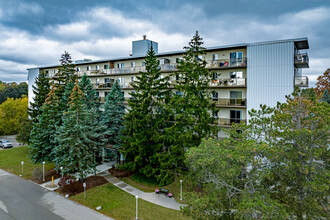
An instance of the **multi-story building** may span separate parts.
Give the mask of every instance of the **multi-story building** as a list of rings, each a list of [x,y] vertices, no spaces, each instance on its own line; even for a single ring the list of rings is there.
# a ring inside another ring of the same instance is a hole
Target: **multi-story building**
[[[233,122],[237,123],[242,121],[245,122],[249,119],[248,111],[252,109],[258,109],[261,104],[273,106],[278,102],[285,102],[285,96],[293,92],[295,86],[304,87],[308,87],[308,78],[302,75],[301,68],[309,68],[308,53],[300,51],[309,49],[307,38],[294,39],[282,40],[254,43],[246,43],[224,46],[211,47],[206,49],[206,55],[200,58],[207,60],[207,68],[213,71],[213,78],[210,82],[211,92],[211,98],[219,109],[219,111],[213,113],[218,120],[218,125],[226,127],[230,126]],[[148,49],[152,46],[156,53],[163,76],[177,71],[176,67],[179,59],[183,57],[184,51],[178,51],[158,53],[158,43],[149,40],[144,36],[143,40],[135,41],[132,42],[132,54],[127,57],[99,60],[93,61],[88,59],[76,61],[76,73],[80,77],[86,74],[91,80],[100,98],[101,102],[104,102],[106,96],[115,80],[118,80],[124,91],[125,98],[129,99],[133,89],[130,84],[135,80],[140,71],[145,71],[145,66],[144,59]],[[32,87],[39,72],[44,71],[49,74],[50,80],[57,73],[59,65],[53,65],[28,69],[29,95],[29,102],[33,102],[33,96]],[[171,83],[175,83],[177,77],[173,76],[170,79]]]

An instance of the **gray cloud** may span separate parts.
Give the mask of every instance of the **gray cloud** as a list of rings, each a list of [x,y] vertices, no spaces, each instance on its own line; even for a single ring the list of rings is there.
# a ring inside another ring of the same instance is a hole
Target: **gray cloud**
[[[99,59],[126,56],[131,49],[131,41],[141,39],[143,34],[147,34],[148,38],[158,42],[160,52],[179,50],[188,43],[194,32],[198,29],[204,40],[206,46],[213,46],[300,37],[308,37],[310,45],[310,69],[305,69],[303,73],[309,75],[311,80],[315,81],[317,75],[322,74],[329,64],[330,44],[330,6],[329,2],[321,0],[313,4],[309,1],[291,1],[285,9],[281,10],[278,5],[286,1],[278,0],[276,5],[265,2],[264,6],[254,1],[241,0],[233,2],[223,1],[182,1],[175,3],[171,1],[158,1],[151,5],[148,1],[142,1],[137,5],[135,1],[71,1],[71,6],[68,2],[60,0],[57,4],[46,1],[33,1],[28,3],[24,1],[14,1],[18,4],[16,12],[14,4],[4,3],[0,1],[0,80],[25,81],[28,67],[57,64],[61,54],[65,50],[69,51],[74,59],[90,58]]]

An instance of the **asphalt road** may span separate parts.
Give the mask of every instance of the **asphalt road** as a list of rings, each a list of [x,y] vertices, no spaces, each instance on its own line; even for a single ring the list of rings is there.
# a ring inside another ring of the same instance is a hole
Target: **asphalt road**
[[[0,169],[0,220],[57,220],[61,219],[84,220],[109,220],[110,218],[84,206],[78,204],[55,193],[49,191],[34,183],[25,180],[19,177],[4,171]]]

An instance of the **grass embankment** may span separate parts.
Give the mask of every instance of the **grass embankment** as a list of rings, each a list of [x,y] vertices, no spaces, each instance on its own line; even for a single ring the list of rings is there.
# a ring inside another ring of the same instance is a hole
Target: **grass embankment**
[[[101,206],[102,208],[100,212],[116,219],[124,220],[125,219],[135,219],[136,207],[136,200],[134,196],[128,193],[127,193],[110,183],[97,187],[91,189],[86,191],[86,200],[84,200],[84,192],[69,198],[79,203],[87,206],[95,210],[96,207]],[[173,220],[190,219],[190,218],[183,216],[180,211],[178,211],[162,207],[148,202],[141,199],[139,199],[138,204],[138,211],[139,219],[148,220],[155,220],[153,219],[162,220]]]
[[[180,179],[184,180],[183,181],[183,185],[182,189],[184,194],[186,191],[187,187],[185,187],[186,184],[185,179],[187,179],[183,176],[179,177],[175,177],[174,181],[170,184],[165,186],[160,186],[155,179],[146,177],[140,173],[136,173],[128,177],[124,177],[120,178],[119,179],[132,186],[142,191],[147,192],[155,192],[155,189],[159,188],[157,189],[163,188],[168,189],[173,195],[176,201],[180,203],[184,203],[184,197],[182,201],[180,201]]]
[[[32,173],[34,169],[38,167],[42,170],[42,164],[37,165],[32,162],[28,157],[28,147],[26,146],[22,146],[24,147],[19,147],[2,150],[0,152],[0,168],[9,172],[17,175],[21,175],[22,173],[22,168],[21,161],[24,161],[23,170],[23,178],[28,179],[32,178]],[[55,167],[55,165],[53,164],[45,164],[45,172]]]

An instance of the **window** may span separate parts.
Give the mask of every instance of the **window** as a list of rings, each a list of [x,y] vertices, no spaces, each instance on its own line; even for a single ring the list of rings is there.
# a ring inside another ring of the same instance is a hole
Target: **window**
[[[98,98],[99,96],[99,92],[97,90],[96,95]]]
[[[47,74],[50,72],[47,70],[44,72]]]
[[[135,67],[135,62],[131,62],[131,67]]]
[[[109,69],[109,65],[104,65],[104,69]]]
[[[213,113],[213,118],[217,119],[218,117],[219,111],[218,110],[214,110]]]
[[[54,75],[56,72],[55,68],[53,71]]]
[[[230,105],[237,105],[235,106],[239,105],[239,106],[243,104],[242,95],[242,91],[230,91]]]
[[[105,96],[104,94],[105,99],[110,92],[104,92]]]
[[[214,91],[212,93],[212,99],[214,100],[218,100],[218,92]]]
[[[213,74],[212,79],[214,80],[218,79],[218,73],[217,72],[213,72],[212,76]]]
[[[117,68],[124,68],[124,63],[118,63],[117,66]]]
[[[243,78],[243,72],[241,71],[237,71],[239,72],[230,72],[230,78],[233,79]]]
[[[87,66],[87,71],[90,71],[91,70],[90,66]]]
[[[136,77],[134,76],[132,77],[131,78],[131,82],[134,82],[136,79]]]
[[[218,54],[213,54],[213,61],[218,60]]]
[[[80,67],[76,67],[76,71],[80,71]]]
[[[98,79],[96,79],[96,85],[99,85],[100,80]]]
[[[241,121],[241,111],[237,110],[230,110],[230,123],[240,123]]]
[[[142,66],[145,66],[145,62],[142,62]]]
[[[243,61],[243,52],[233,52],[235,53],[230,53],[230,65],[235,65],[233,66],[240,65]]]
[[[96,70],[99,70],[99,65],[96,65]]]

